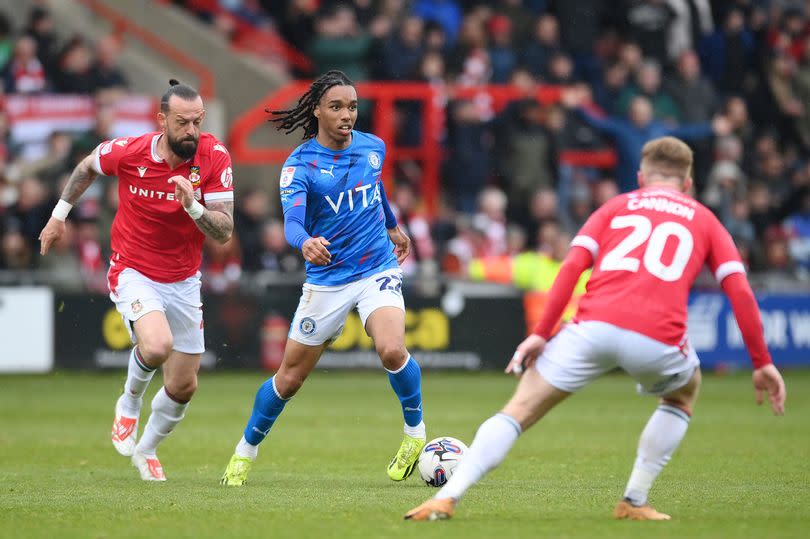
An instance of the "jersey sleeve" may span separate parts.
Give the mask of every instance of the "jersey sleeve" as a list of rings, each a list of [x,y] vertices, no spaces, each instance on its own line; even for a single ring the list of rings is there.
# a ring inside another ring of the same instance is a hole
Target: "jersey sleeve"
[[[603,205],[592,214],[578,232],[571,242],[571,247],[579,246],[590,252],[594,262],[599,254],[600,241],[604,230],[608,229],[610,220],[612,213],[613,204],[608,203]]]
[[[211,172],[207,177],[205,184],[202,185],[202,193],[204,202],[208,203],[219,201],[233,201],[234,182],[231,158],[226,148],[221,143],[217,143],[210,149],[212,168]]]
[[[737,248],[731,236],[714,215],[710,215],[710,223],[707,229],[707,240],[709,244],[706,263],[720,285],[727,276],[737,273],[746,274],[745,267],[742,261]]]
[[[308,181],[306,171],[306,165],[295,159],[288,159],[282,168],[279,183],[279,190],[282,209],[285,214],[293,207],[306,207],[308,188]]]
[[[105,176],[117,176],[121,159],[127,154],[129,144],[133,141],[133,137],[122,137],[103,142],[93,151],[93,157],[92,166],[96,173]]]

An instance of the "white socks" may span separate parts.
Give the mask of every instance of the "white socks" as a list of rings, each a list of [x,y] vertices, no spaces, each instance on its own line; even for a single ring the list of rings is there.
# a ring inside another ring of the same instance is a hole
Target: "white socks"
[[[677,407],[661,404],[652,415],[640,437],[636,460],[623,497],[638,507],[647,503],[648,494],[654,481],[671,458],[686,433],[690,418],[688,414]]]
[[[437,494],[434,498],[454,498],[457,502],[469,488],[476,483],[489,471],[501,463],[521,433],[521,428],[519,423],[509,415],[499,413],[484,422],[479,428],[468,452],[461,461],[448,482]]]
[[[235,452],[239,457],[248,458],[254,461],[257,457],[259,445],[253,445],[246,441],[244,435],[240,440],[236,447]]]
[[[188,402],[181,404],[172,399],[166,392],[163,386],[156,394],[152,401],[152,411],[142,436],[134,451],[149,456],[155,456],[157,446],[164,438],[170,434],[177,424],[181,421],[188,406]]]
[[[121,408],[125,416],[130,417],[139,417],[143,401],[142,397],[154,375],[156,369],[146,365],[141,356],[137,346],[134,346],[130,354],[128,365],[127,378],[122,396],[120,400]]]
[[[409,436],[415,438],[419,438],[426,439],[426,427],[424,421],[420,421],[418,425],[412,427],[406,424],[404,426],[404,433]]]

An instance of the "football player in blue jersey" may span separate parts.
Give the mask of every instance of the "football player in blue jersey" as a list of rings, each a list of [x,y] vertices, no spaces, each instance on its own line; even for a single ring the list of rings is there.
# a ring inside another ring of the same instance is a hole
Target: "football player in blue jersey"
[[[400,229],[387,201],[381,176],[386,152],[385,144],[380,138],[353,129],[357,116],[358,98],[352,82],[341,71],[329,71],[315,81],[292,109],[272,112],[278,129],[289,133],[303,127],[305,142],[293,151],[282,168],[279,184],[287,241],[301,251],[306,261],[306,280],[301,298],[291,326],[282,363],[278,371],[258,389],[251,416],[221,481],[225,485],[243,485],[262,442],[286,404],[298,391],[326,348],[341,332],[347,316],[352,309],[357,309],[366,331],[371,338],[401,405],[405,424],[403,442],[386,470],[391,480],[402,481],[413,472],[426,439],[425,425],[422,419],[421,370],[404,345],[405,310],[402,293],[402,273],[398,266],[410,253],[410,239]]]

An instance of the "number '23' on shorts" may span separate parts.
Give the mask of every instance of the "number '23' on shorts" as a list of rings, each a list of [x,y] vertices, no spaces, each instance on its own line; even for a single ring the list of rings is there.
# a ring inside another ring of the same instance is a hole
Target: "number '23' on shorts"
[[[356,307],[364,328],[370,314],[381,307],[394,307],[405,310],[402,292],[402,271],[397,268],[384,271],[348,284],[334,286],[316,285],[304,283],[302,293],[289,333],[290,338],[305,345],[316,346],[335,339],[340,336],[349,312]]]

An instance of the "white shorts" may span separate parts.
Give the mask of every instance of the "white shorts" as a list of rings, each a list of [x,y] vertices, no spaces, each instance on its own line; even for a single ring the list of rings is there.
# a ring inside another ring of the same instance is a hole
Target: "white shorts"
[[[173,350],[188,354],[200,354],[205,351],[202,306],[200,290],[201,288],[200,273],[176,283],[160,283],[152,280],[135,270],[127,267],[119,275],[115,291],[109,294],[123,318],[133,343],[137,342],[133,329],[133,323],[146,314],[153,311],[160,311],[164,313],[168,321],[173,338]]]
[[[348,313],[356,307],[364,327],[370,314],[381,307],[394,307],[405,310],[402,292],[402,270],[395,267],[348,284],[333,286],[316,285],[305,283],[302,290],[302,295],[289,331],[289,338],[306,345],[315,346],[334,340],[341,335]]]
[[[699,360],[693,348],[685,340],[682,346],[666,344],[641,334],[599,321],[585,321],[569,324],[550,340],[535,366],[540,373],[552,386],[567,392],[575,392],[594,379],[617,367],[621,368],[638,382],[637,388],[640,393],[660,396],[671,392],[685,385],[691,378],[699,365]]]

